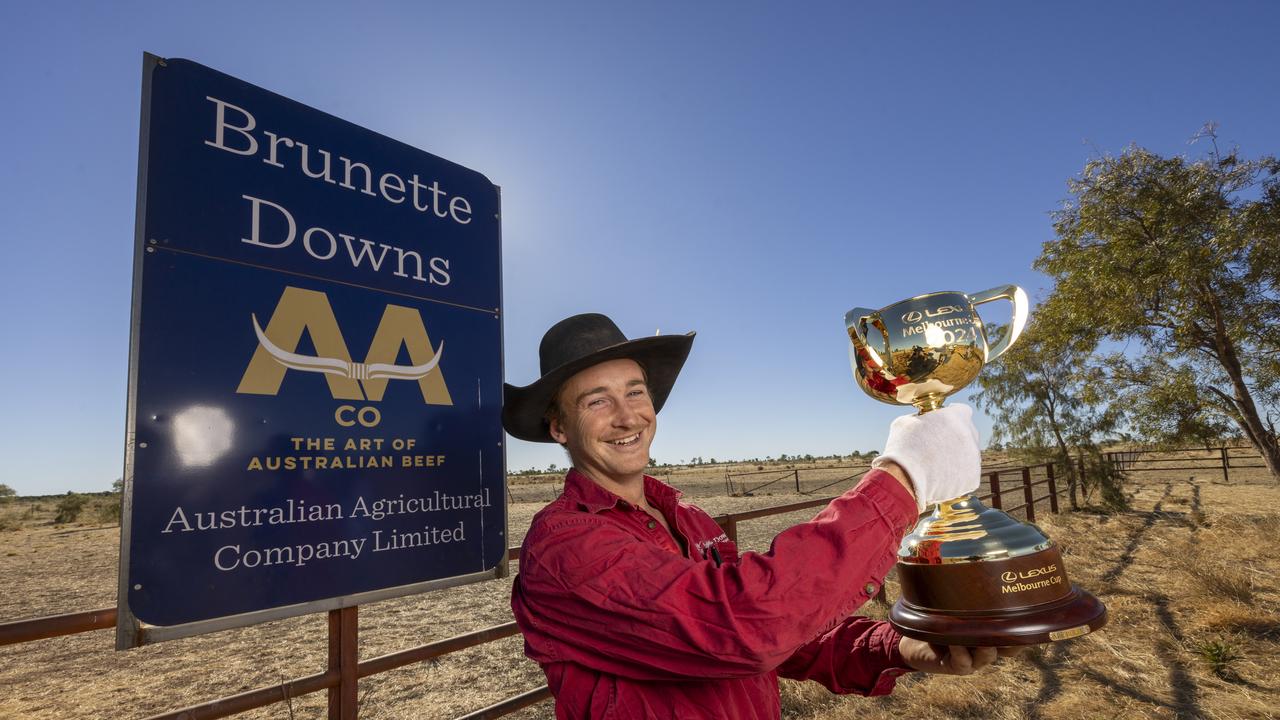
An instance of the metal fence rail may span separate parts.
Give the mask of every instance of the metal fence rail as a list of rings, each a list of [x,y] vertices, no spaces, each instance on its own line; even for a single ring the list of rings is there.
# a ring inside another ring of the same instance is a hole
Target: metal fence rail
[[[746,496],[752,496],[755,492],[764,488],[769,487],[789,477],[794,477],[798,485],[798,471],[793,470],[791,471],[765,471],[766,473],[771,472],[781,472],[782,474],[778,477],[760,484],[748,489],[744,489],[740,494]],[[755,474],[765,474],[763,473],[752,473]]]
[[[153,716],[149,720],[202,720],[224,717],[327,689],[330,720],[354,720],[357,679],[366,677],[515,635],[519,632],[514,621],[362,661],[356,655],[358,607],[329,611],[329,666],[325,672],[249,691]],[[1055,466],[1051,464],[1023,467],[999,467],[983,473],[990,491],[977,497],[1006,512],[1024,511],[1029,521],[1034,521],[1036,505],[1047,500],[1051,512],[1059,512]],[[116,608],[101,609],[0,623],[0,646],[110,628],[116,624]],[[714,517],[730,539],[737,541],[738,524],[745,521],[827,505],[834,497],[824,497]],[[550,693],[545,684],[464,716],[457,720],[476,720],[500,717],[550,698]],[[1004,493],[1022,490],[1022,504],[1004,508]],[[792,477],[800,488],[799,470],[785,472],[780,479]],[[850,466],[863,472],[837,480],[828,485],[853,479],[867,471],[859,466]],[[1034,488],[1047,485],[1048,494],[1036,498]],[[519,546],[508,549],[509,558],[519,560]],[[1117,465],[1136,462],[1136,458],[1115,458]],[[1017,482],[1000,479],[1015,474]],[[1075,507],[1074,493],[1070,500]]]
[[[0,646],[56,637],[101,629],[113,628],[116,624],[117,612],[115,606],[95,610],[0,623]]]
[[[1230,469],[1254,469],[1267,467],[1253,448],[1223,446],[1218,448],[1206,448],[1202,450],[1161,451],[1145,450],[1115,451],[1104,454],[1108,462],[1123,472],[1183,471],[1187,470],[1198,471],[1220,469],[1225,483],[1230,481]],[[1176,454],[1181,457],[1152,457],[1158,454]],[[1204,453],[1203,458],[1195,455],[1199,453]],[[1167,463],[1182,463],[1172,466]]]
[[[807,491],[799,489],[799,481],[797,477],[797,490],[802,494],[807,494],[814,493],[844,482],[858,480],[870,470],[869,468],[852,475],[839,478],[830,482]]]
[[[731,496],[751,496],[760,490],[791,478],[797,494],[811,494],[844,482],[858,478],[870,469],[868,465],[832,465],[809,467],[761,470],[725,474],[725,482],[726,492]],[[857,470],[852,474],[829,479],[830,471]],[[749,483],[758,481],[746,478],[758,478],[765,475],[774,476],[761,483],[748,487]],[[823,483],[807,489],[803,486],[806,481],[811,482]],[[801,475],[818,476],[810,481]]]
[[[544,685],[537,688],[507,699],[483,709],[458,718],[457,720],[489,720],[493,718],[501,717],[516,711],[551,698],[551,693],[548,686]]]

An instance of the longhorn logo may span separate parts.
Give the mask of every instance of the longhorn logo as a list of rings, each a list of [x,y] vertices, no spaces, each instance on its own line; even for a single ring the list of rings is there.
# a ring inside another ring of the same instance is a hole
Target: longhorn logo
[[[429,362],[420,365],[404,366],[386,363],[357,363],[335,358],[327,358],[303,355],[287,351],[273,344],[260,327],[255,315],[251,314],[254,330],[260,344],[275,360],[286,368],[303,371],[338,375],[355,380],[382,379],[419,380],[435,369],[441,358],[444,345],[443,339]]]
[[[326,293],[287,286],[265,327],[250,313],[257,344],[237,388],[236,393],[276,396],[290,370],[322,375],[334,400],[381,401],[391,380],[416,381],[423,401],[430,405],[453,405],[440,363],[445,342],[432,343],[418,308],[391,304],[385,305],[362,363],[355,362]],[[314,355],[307,355],[297,352],[304,334],[310,337]],[[397,364],[401,353],[408,353],[408,363]]]

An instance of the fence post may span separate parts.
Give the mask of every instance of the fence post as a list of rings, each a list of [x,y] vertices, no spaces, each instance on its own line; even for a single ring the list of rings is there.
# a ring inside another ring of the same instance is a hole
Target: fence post
[[[1059,507],[1058,503],[1054,464],[1053,462],[1046,463],[1047,478],[1047,482],[1050,492],[1049,498],[1051,512],[1055,514],[1059,513]]]
[[[993,508],[998,509],[1002,509],[1002,503],[1001,492],[999,482],[999,471],[988,472],[989,484],[992,490],[991,503]]]
[[[727,518],[723,527],[726,535],[733,543],[737,544],[737,521],[732,517]]]
[[[1076,493],[1077,484],[1081,479],[1073,465],[1069,455],[1064,458],[1064,471],[1067,476],[1069,501],[1073,511],[1079,510],[1079,506],[1077,502]]]
[[[358,605],[330,611],[328,615],[329,639],[328,670],[338,670],[340,674],[339,685],[328,690],[328,720],[356,720],[357,714],[358,618]]]
[[[801,490],[800,485],[799,472],[799,468],[794,469],[794,473],[796,490],[797,494],[800,494]]]
[[[1026,511],[1028,521],[1035,522],[1035,513],[1033,495],[1033,491],[1030,482],[1030,467],[1022,467],[1022,477],[1024,496],[1026,503],[1027,513]]]
[[[1225,483],[1229,483],[1229,474],[1228,470],[1229,466],[1229,459],[1227,447],[1224,445],[1221,449],[1221,456],[1222,470]]]

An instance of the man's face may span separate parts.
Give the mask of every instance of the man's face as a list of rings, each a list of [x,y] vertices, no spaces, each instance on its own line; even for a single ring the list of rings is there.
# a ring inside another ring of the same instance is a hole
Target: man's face
[[[624,483],[641,475],[648,464],[650,445],[656,429],[656,415],[641,366],[632,359],[619,359],[601,363],[575,374],[560,389],[558,398],[560,413],[550,421],[550,435],[566,447],[576,467],[594,479]]]

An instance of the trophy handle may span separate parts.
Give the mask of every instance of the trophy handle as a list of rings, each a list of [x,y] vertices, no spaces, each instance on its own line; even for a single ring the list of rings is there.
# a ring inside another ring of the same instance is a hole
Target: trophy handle
[[[888,363],[892,358],[889,347],[888,337],[878,311],[865,308],[853,308],[845,314],[846,325],[855,346],[860,345],[866,347],[869,351],[869,357],[863,360],[872,365],[874,370],[881,371],[888,369]],[[883,341],[883,355],[878,354],[869,342],[863,331],[864,322],[869,320],[874,327],[880,330]]]
[[[1029,300],[1024,290],[1016,285],[1005,285],[969,295],[972,306],[1000,299],[1007,299],[1013,304],[1013,311],[1010,332],[994,345],[988,344],[986,357],[983,362],[989,362],[996,359],[1005,352],[1020,335],[1025,325],[1029,307]]]

